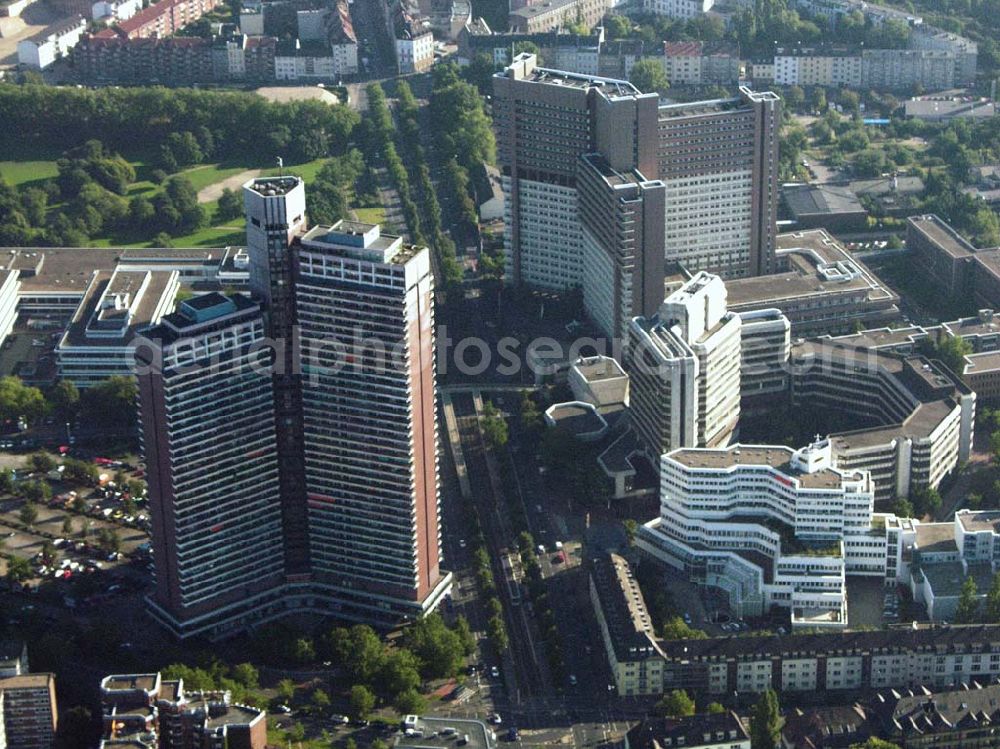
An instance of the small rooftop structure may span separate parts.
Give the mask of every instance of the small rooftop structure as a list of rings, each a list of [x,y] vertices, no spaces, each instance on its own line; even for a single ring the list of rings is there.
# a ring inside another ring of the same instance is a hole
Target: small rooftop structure
[[[605,435],[608,429],[608,423],[593,404],[581,401],[572,401],[554,404],[546,410],[544,416],[547,424],[551,427],[558,427],[565,430],[575,438],[585,442],[590,442],[598,440]]]

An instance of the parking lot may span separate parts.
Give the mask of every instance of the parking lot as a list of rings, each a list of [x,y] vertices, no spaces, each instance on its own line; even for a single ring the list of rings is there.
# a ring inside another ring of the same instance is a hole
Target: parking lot
[[[95,605],[116,594],[124,594],[126,588],[143,589],[149,577],[150,555],[147,515],[144,496],[131,497],[105,471],[100,487],[71,486],[61,481],[50,481],[54,497],[49,502],[34,504],[36,516],[29,523],[23,513],[26,500],[12,496],[0,497],[0,536],[5,554],[30,561],[31,576],[22,582],[23,592],[40,595],[49,602],[59,601],[70,609]],[[22,456],[17,477],[39,480],[44,476],[27,473]],[[6,558],[0,558],[0,575],[6,576],[9,564]],[[17,456],[8,456],[8,463],[18,464]]]

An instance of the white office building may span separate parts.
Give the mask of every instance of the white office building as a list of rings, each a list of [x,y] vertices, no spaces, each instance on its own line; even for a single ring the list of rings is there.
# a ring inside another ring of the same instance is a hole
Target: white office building
[[[884,575],[886,557],[884,523],[873,530],[874,487],[867,471],[835,469],[830,440],[823,440],[798,450],[780,446],[734,445],[724,449],[683,448],[664,455],[661,460],[661,513],[641,529],[637,543],[646,554],[686,572],[694,581],[725,591],[732,609],[738,616],[759,615],[776,605],[791,609],[792,626],[839,628],[847,626],[845,574]]]
[[[740,414],[741,321],[739,316],[727,311],[725,285],[719,277],[700,271],[665,300],[654,318],[634,318],[630,323],[626,368],[630,375],[632,424],[650,457],[655,460],[659,455],[679,447],[726,445],[734,430]]]

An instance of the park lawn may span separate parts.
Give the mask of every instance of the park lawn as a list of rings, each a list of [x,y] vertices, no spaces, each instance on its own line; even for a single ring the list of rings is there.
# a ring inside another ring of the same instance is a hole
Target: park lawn
[[[195,190],[199,191],[214,184],[221,182],[232,176],[254,168],[252,165],[241,165],[237,166],[225,165],[221,164],[204,164],[183,170],[176,175],[188,179],[192,184]]]
[[[286,165],[282,171],[287,174],[291,174],[301,177],[306,183],[306,188],[308,192],[308,184],[313,181],[326,162],[327,158],[321,158],[295,165]],[[264,170],[265,176],[278,176],[280,171],[276,168]]]
[[[0,161],[0,177],[10,185],[16,187],[25,186],[35,182],[39,182],[59,175],[55,160],[32,160],[30,161]]]
[[[364,223],[385,225],[385,219],[386,215],[384,207],[379,206],[374,207],[362,208],[353,209],[357,217],[358,221]]]

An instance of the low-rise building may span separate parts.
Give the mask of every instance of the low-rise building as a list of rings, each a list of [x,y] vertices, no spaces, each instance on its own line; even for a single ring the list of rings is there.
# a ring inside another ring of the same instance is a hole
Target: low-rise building
[[[629,377],[614,358],[605,356],[594,356],[577,360],[570,368],[568,374],[568,383],[576,399],[593,405],[598,408],[629,403]]]
[[[626,733],[623,743],[624,749],[750,749],[751,741],[749,733],[740,718],[732,710],[720,713],[705,713],[682,717],[644,719]]]
[[[782,186],[781,196],[797,227],[803,229],[823,228],[832,231],[861,231],[866,229],[868,213],[856,195],[848,186],[829,184],[787,184]]]
[[[43,31],[28,39],[19,41],[17,45],[18,64],[37,70],[44,70],[56,61],[65,58],[85,34],[87,27],[87,20],[80,15],[68,21],[62,21],[49,27]]]
[[[122,742],[137,742],[141,745],[163,749],[204,749],[222,747],[233,749],[265,749],[267,742],[266,713],[262,710],[233,703],[229,691],[204,692],[200,691],[185,692],[183,680],[164,680],[159,673],[110,675],[101,680],[101,690],[105,740],[101,747],[110,747]]]
[[[19,675],[0,680],[0,691],[3,695],[3,721],[7,749],[51,749],[57,724],[57,712],[54,674],[49,673]]]
[[[823,229],[778,235],[776,257],[779,268],[777,273],[755,277],[726,280],[729,308],[739,313],[766,308],[778,308],[790,321],[792,335],[798,337],[853,330],[858,324],[869,328],[899,320],[898,295]]]
[[[922,96],[909,99],[904,103],[904,112],[907,117],[932,122],[945,122],[957,119],[985,119],[992,118],[996,113],[995,103],[987,99],[963,96],[959,97],[944,97]]]
[[[711,10],[714,4],[714,0],[643,0],[643,7],[645,11],[675,19],[687,20],[701,15]]]
[[[27,645],[26,641],[14,638],[0,640],[0,679],[27,674],[29,669]]]
[[[99,383],[112,376],[131,376],[135,362],[134,349],[137,337],[174,310],[174,302],[180,287],[178,271],[134,271],[118,268],[111,272],[96,271],[80,305],[56,348],[58,378],[72,382],[80,389]]]
[[[618,695],[623,697],[659,694],[662,690],[663,656],[656,646],[655,631],[637,582],[627,561],[616,553],[592,558],[589,565],[589,588],[591,601]]]
[[[550,0],[546,2],[529,4],[511,11],[508,17],[509,26],[514,31],[521,33],[539,33],[564,28],[570,24],[581,23],[590,29],[598,24],[605,14],[614,5],[614,0]]]
[[[935,687],[954,687],[1000,676],[1000,625],[955,626],[898,627],[880,630],[831,633],[712,638],[699,640],[660,641],[659,646],[665,653],[664,690],[685,689],[695,694],[714,695],[756,693],[769,688],[790,692],[817,692],[850,694],[869,689],[884,689],[919,684]]]
[[[948,224],[933,214],[909,217],[907,225],[907,246],[913,252],[915,269],[929,281],[940,286],[945,294],[957,300],[972,298],[983,308],[1000,308],[1000,249],[977,249]]]
[[[127,20],[136,14],[142,7],[142,0],[97,0],[92,7],[92,20],[107,23],[111,22]]]
[[[426,71],[434,63],[434,41],[429,21],[421,16],[418,9],[411,6],[409,0],[394,0],[391,12],[395,41],[395,49],[398,73],[403,74]]]
[[[935,488],[971,455],[976,394],[942,365],[918,355],[905,355],[863,348],[828,338],[797,343],[791,347],[790,361],[792,405],[796,407],[827,410],[856,418],[859,424],[875,425],[830,435],[837,467],[867,470],[874,481],[877,501],[909,496],[916,489]]]

